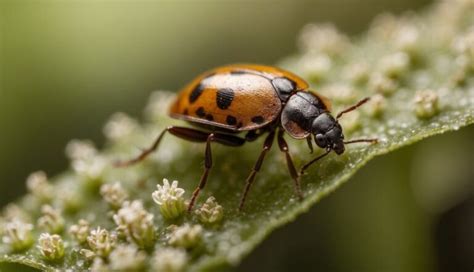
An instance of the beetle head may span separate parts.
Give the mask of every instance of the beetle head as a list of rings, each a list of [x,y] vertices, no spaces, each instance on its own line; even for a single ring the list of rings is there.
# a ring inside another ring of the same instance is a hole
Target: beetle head
[[[338,155],[343,153],[345,151],[344,142],[343,143],[344,137],[342,128],[336,119],[331,115],[327,112],[325,112],[316,117],[313,121],[311,127],[311,131],[314,135],[315,141],[318,146],[327,150],[334,150]]]

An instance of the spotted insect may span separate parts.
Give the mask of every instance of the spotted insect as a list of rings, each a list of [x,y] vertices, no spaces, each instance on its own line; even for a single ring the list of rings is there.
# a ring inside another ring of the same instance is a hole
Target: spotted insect
[[[187,210],[191,211],[200,191],[205,187],[212,164],[211,143],[214,142],[229,146],[241,146],[246,142],[250,142],[267,133],[262,150],[246,181],[245,187],[240,200],[239,211],[243,208],[249,191],[268,151],[270,150],[276,135],[279,148],[285,155],[289,172],[294,182],[298,197],[303,197],[300,187],[299,178],[309,166],[333,151],[339,155],[344,152],[346,144],[361,142],[375,143],[377,139],[361,139],[345,141],[342,128],[337,121],[342,115],[355,109],[367,102],[368,98],[363,99],[356,104],[342,111],[335,118],[330,114],[331,106],[328,99],[308,89],[309,85],[301,78],[287,71],[275,67],[249,64],[239,64],[220,67],[203,73],[182,89],[178,97],[171,107],[169,113],[171,117],[188,121],[201,129],[173,126],[166,128],[157,138],[151,147],[143,151],[137,158],[117,164],[121,166],[127,166],[140,161],[156,150],[166,132],[189,141],[206,143],[204,170],[198,186],[194,191]],[[324,153],[304,165],[298,173],[289,152],[288,146],[283,136],[285,132],[295,139],[306,139],[309,149],[313,151],[313,139],[318,147],[325,149]],[[245,136],[235,135],[246,131]]]

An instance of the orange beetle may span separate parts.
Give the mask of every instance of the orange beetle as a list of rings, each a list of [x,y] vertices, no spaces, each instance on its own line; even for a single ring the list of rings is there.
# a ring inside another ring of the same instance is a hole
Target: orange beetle
[[[376,139],[363,139],[344,141],[344,136],[338,120],[343,114],[353,110],[368,101],[367,97],[356,104],[342,111],[334,118],[330,113],[331,108],[329,100],[318,94],[308,90],[309,85],[301,78],[287,71],[275,67],[250,64],[236,64],[216,68],[200,75],[185,87],[181,91],[177,99],[172,105],[169,113],[171,117],[185,120],[203,129],[172,126],[168,127],[160,134],[151,147],[145,150],[137,158],[119,163],[118,166],[127,166],[140,161],[156,150],[166,131],[185,140],[196,142],[206,142],[204,172],[188,206],[188,211],[191,211],[198,195],[205,185],[212,165],[211,142],[215,142],[229,146],[240,146],[249,141],[253,141],[263,134],[267,134],[261,153],[246,181],[246,185],[240,201],[239,210],[243,208],[248,193],[257,173],[260,169],[266,154],[270,149],[276,134],[280,150],[285,153],[289,172],[295,184],[296,194],[302,199],[299,177],[309,166],[334,150],[338,154],[343,154],[345,144],[360,142],[376,142]],[[298,173],[291,158],[287,144],[283,137],[285,132],[296,139],[306,139],[312,153],[312,137],[319,147],[327,151],[304,165]],[[234,135],[242,132],[247,132],[244,137]]]

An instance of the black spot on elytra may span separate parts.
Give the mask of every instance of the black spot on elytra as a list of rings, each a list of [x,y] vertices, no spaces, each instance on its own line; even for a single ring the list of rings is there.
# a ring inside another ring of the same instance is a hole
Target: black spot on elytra
[[[205,117],[207,120],[212,121],[214,120],[213,115],[211,114],[207,114]]]
[[[251,118],[251,120],[253,123],[260,124],[264,122],[264,118],[261,116],[255,116]]]
[[[203,107],[199,107],[196,111],[196,115],[199,117],[203,117],[206,116],[206,113]]]
[[[206,87],[202,84],[199,84],[194,88],[189,96],[189,101],[190,103],[194,103],[200,96],[204,90],[205,88]]]
[[[234,116],[230,115],[229,114],[226,118],[226,123],[229,125],[235,125],[237,124],[237,120]]]
[[[217,90],[216,102],[217,106],[221,109],[227,109],[231,104],[234,98],[234,94],[235,95],[233,90],[229,88],[224,88]]]

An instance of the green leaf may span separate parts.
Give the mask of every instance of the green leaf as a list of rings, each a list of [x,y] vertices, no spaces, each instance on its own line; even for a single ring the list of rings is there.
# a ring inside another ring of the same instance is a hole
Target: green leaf
[[[303,201],[298,201],[294,193],[292,181],[286,169],[284,156],[275,146],[266,159],[248,198],[244,212],[239,213],[237,209],[244,182],[261,150],[262,139],[239,148],[213,146],[214,165],[207,185],[197,201],[197,209],[212,195],[223,208],[224,216],[221,223],[203,224],[193,212],[173,221],[164,219],[151,195],[163,178],[179,181],[179,186],[185,189],[185,197],[189,199],[202,173],[204,146],[186,142],[166,135],[159,150],[142,163],[126,168],[114,168],[112,162],[138,155],[137,147],[147,147],[166,126],[182,123],[166,116],[165,110],[174,95],[160,92],[155,95],[147,109],[147,122],[141,125],[123,114],[114,116],[105,129],[109,142],[103,153],[89,155],[88,161],[73,159],[72,169],[51,180],[53,185],[30,186],[30,193],[13,206],[6,209],[2,221],[11,221],[13,217],[21,217],[23,224],[31,223],[35,225],[32,234],[36,243],[24,252],[12,252],[7,242],[0,245],[0,263],[16,263],[43,270],[90,268],[92,262],[79,253],[81,249],[95,250],[93,246],[85,244],[80,245],[67,230],[80,219],[89,220],[91,228],[102,227],[112,233],[117,227],[112,216],[116,211],[104,201],[98,190],[102,184],[119,182],[128,194],[128,200],[141,200],[146,210],[153,215],[155,233],[125,240],[127,230],[118,237],[118,245],[136,244],[146,256],[143,267],[149,269],[155,268],[152,256],[164,248],[185,247],[187,268],[193,270],[216,269],[220,267],[236,265],[276,228],[288,223],[345,182],[359,169],[374,157],[413,143],[427,137],[459,129],[474,122],[474,35],[472,14],[474,7],[469,1],[454,1],[440,3],[419,16],[409,15],[398,18],[387,15],[378,18],[366,35],[352,42],[329,25],[307,26],[301,35],[301,52],[283,61],[280,66],[303,76],[311,83],[312,89],[331,98],[336,112],[366,96],[373,97],[372,101],[362,109],[344,116],[341,121],[347,138],[377,137],[380,143],[373,145],[360,144],[348,145],[344,155],[332,154],[311,167],[302,178]],[[45,226],[58,231],[66,246],[64,259],[46,261],[37,246],[39,234],[44,232]],[[204,230],[200,239],[189,237],[178,243],[169,242],[174,225],[201,224]],[[62,211],[59,218],[65,220],[64,231],[50,226],[58,223],[53,215],[49,224],[36,224],[41,213],[40,208],[45,202]],[[296,164],[301,165],[320,153],[310,154],[304,141],[291,140],[287,137]],[[104,253],[104,266],[122,265],[128,258],[123,256],[121,263]],[[181,206],[171,203],[169,207],[177,207],[174,213],[167,213],[168,218],[178,214]],[[7,224],[3,222],[0,232],[8,238]],[[155,235],[154,246],[149,246],[150,235]],[[85,152],[88,148],[74,149]]]

